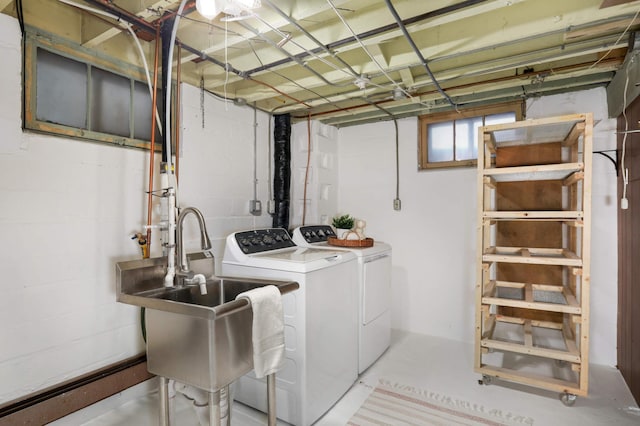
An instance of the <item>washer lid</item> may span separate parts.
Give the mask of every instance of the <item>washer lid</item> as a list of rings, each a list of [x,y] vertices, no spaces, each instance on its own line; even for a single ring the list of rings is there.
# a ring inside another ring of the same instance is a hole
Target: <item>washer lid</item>
[[[391,251],[391,245],[374,240],[374,245],[370,247],[338,247],[328,244],[327,239],[336,236],[330,225],[312,225],[310,226],[302,226],[294,229],[292,239],[294,243],[300,247],[308,247],[335,250],[347,250],[354,253],[357,257],[365,257]]]
[[[252,267],[297,272],[307,272],[328,267],[355,259],[355,255],[347,251],[302,247],[297,246],[285,235],[286,231],[282,229],[263,229],[236,233],[228,236],[223,263]],[[276,234],[280,238],[275,238]]]

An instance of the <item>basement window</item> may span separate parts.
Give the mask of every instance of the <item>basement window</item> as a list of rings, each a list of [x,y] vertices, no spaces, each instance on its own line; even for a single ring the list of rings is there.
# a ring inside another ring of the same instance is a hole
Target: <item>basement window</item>
[[[25,49],[24,124],[26,129],[68,137],[73,137],[123,146],[149,149],[150,145],[152,102],[148,87],[140,70],[128,64],[119,63],[77,46],[69,46],[68,42],[55,41],[29,33]],[[156,143],[159,150],[162,144],[162,135],[156,129]],[[163,98],[158,92],[158,103]]]
[[[419,170],[458,167],[471,167],[476,165],[478,141],[478,128],[484,125],[508,123],[521,120],[523,116],[523,106],[521,102],[503,104],[463,110],[431,114],[419,116]]]

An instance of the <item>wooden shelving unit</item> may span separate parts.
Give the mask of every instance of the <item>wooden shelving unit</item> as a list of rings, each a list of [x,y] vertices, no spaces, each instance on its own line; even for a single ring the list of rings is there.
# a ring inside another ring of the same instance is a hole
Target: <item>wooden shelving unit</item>
[[[588,388],[591,180],[593,114],[575,114],[563,116],[480,127],[479,133],[478,168],[478,212],[475,356],[475,371],[483,375],[482,382],[488,383],[493,377],[559,392],[564,403],[571,406],[577,395],[586,396]]]

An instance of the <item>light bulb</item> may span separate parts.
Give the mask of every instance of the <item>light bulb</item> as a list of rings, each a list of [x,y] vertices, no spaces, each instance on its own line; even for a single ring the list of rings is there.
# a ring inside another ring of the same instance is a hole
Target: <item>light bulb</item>
[[[245,11],[256,9],[261,7],[261,0],[226,0],[222,1],[223,5],[219,8],[226,14],[236,16],[241,14],[244,10]]]
[[[218,15],[221,11],[218,5],[217,0],[196,0],[196,8],[199,13],[204,17],[211,20]]]

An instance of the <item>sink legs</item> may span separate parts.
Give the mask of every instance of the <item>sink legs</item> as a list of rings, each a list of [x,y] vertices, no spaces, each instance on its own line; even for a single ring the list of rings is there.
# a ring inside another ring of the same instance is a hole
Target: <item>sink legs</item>
[[[160,376],[159,393],[160,404],[159,423],[160,426],[170,426],[169,409],[169,393],[168,388],[169,380],[165,377]],[[267,376],[267,399],[268,409],[267,413],[268,419],[268,426],[276,426],[276,388],[275,373]],[[209,393],[209,399],[210,425],[220,425],[221,418],[220,399],[221,390],[216,390]],[[226,396],[225,400],[227,417],[227,426],[231,425],[231,398],[229,386],[222,388]]]
[[[220,426],[220,390],[216,390],[209,393],[209,397],[210,425]]]
[[[169,380],[164,377],[160,377],[160,386],[159,390],[160,394],[160,407],[159,426],[169,426],[170,423],[169,418],[169,399],[168,384]]]
[[[268,426],[276,426],[276,386],[275,373],[267,375],[267,403],[268,411],[267,409],[268,421]]]

